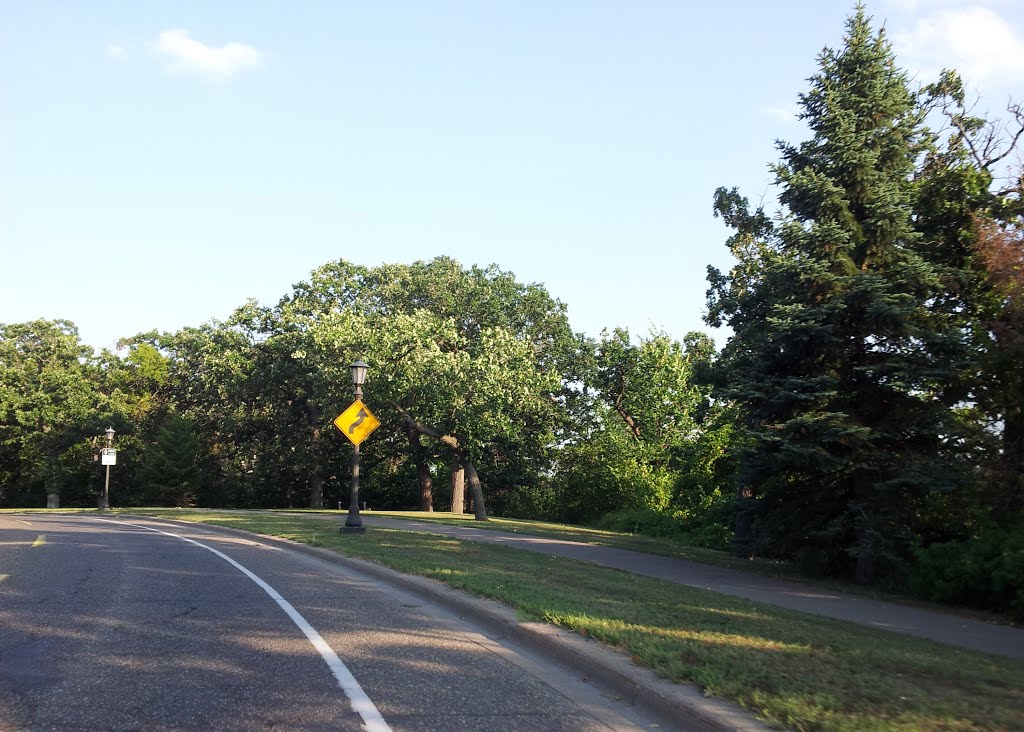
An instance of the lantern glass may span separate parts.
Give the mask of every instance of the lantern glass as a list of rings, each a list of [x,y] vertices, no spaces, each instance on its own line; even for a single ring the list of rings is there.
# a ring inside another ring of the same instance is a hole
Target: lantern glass
[[[368,365],[360,359],[350,365],[353,385],[361,386],[365,383],[368,369]]]

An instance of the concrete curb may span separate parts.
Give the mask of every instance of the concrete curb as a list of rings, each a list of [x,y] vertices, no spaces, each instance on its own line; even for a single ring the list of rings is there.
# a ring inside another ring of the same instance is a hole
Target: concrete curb
[[[512,608],[496,601],[481,599],[432,579],[404,574],[373,562],[344,556],[333,551],[281,538],[210,524],[183,522],[148,516],[132,516],[189,528],[201,527],[213,533],[223,533],[276,545],[333,563],[339,564],[422,597],[470,620],[500,638],[508,638],[597,680],[622,699],[638,706],[643,706],[670,720],[686,719],[690,729],[697,728],[711,732],[767,732],[773,729],[753,717],[749,712],[730,702],[704,696],[696,686],[672,683],[659,678],[651,671],[635,664],[627,654],[595,641],[547,623],[518,621]]]

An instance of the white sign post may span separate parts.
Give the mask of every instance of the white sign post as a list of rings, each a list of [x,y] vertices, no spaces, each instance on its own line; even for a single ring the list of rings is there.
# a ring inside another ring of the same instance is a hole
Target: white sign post
[[[109,510],[110,506],[109,501],[109,488],[110,466],[116,464],[116,450],[113,446],[113,438],[116,431],[109,426],[105,432],[107,446],[101,450],[101,464],[105,466],[106,472],[104,487],[104,491],[100,505],[101,510]]]

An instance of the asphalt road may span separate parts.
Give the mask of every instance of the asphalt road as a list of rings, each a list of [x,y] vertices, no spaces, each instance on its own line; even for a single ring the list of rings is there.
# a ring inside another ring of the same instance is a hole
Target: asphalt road
[[[146,519],[0,515],[0,730],[570,730],[649,729],[658,721],[602,692],[573,672],[489,637],[438,607],[335,563],[254,541]]]

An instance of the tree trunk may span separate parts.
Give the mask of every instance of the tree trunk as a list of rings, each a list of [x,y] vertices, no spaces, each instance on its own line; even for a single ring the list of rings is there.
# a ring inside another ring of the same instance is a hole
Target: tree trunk
[[[465,512],[465,471],[456,457],[451,466],[451,480],[452,492],[451,513],[461,514]]]
[[[432,479],[429,467],[425,462],[417,462],[417,475],[420,486],[420,503],[421,511],[428,512],[433,512],[432,493]]]
[[[482,521],[488,520],[485,509],[484,501],[481,484],[473,462],[466,458],[465,465],[466,477],[469,483],[472,498],[475,520]]]
[[[318,454],[318,449],[321,432],[320,427],[321,412],[319,408],[307,399],[306,404],[307,421],[310,429],[311,452],[314,456]],[[319,467],[314,467],[308,479],[310,490],[310,500],[309,507],[313,509],[323,509],[323,477],[320,473]]]
[[[753,489],[745,484],[738,487],[734,517],[734,533],[732,541],[733,552],[737,555],[751,560],[754,555],[754,513],[756,509]]]
[[[873,494],[873,486],[868,476],[860,476],[855,479],[854,494],[859,504],[858,513],[854,519],[854,528],[856,543],[855,581],[860,584],[870,584],[875,578],[876,562],[879,556],[879,533],[874,512],[878,510],[875,505],[877,499]]]
[[[411,419],[406,418],[404,421],[411,454],[416,467],[417,477],[420,489],[420,507],[422,511],[433,512],[432,495],[432,478],[420,438],[420,434]]]
[[[1007,474],[1004,482],[1007,486],[1006,503],[1007,515],[1012,516],[1017,515],[1024,507],[1024,410],[1018,406],[1004,411],[1003,440],[1003,456],[1006,466]]]
[[[396,402],[392,401],[392,405],[401,413],[406,421],[407,429],[414,430],[420,434],[425,434],[439,440],[449,448],[455,460],[452,465],[452,513],[461,513],[465,512],[465,479],[469,480],[475,518],[482,521],[487,521],[481,484],[476,470],[465,449],[455,436],[417,422]]]
[[[860,548],[856,557],[855,576],[855,581],[859,584],[865,585],[869,584],[873,581],[875,573],[875,559],[874,552],[864,548]]]
[[[323,509],[323,485],[324,481],[322,476],[317,472],[309,477],[310,493],[310,508],[315,509]]]

